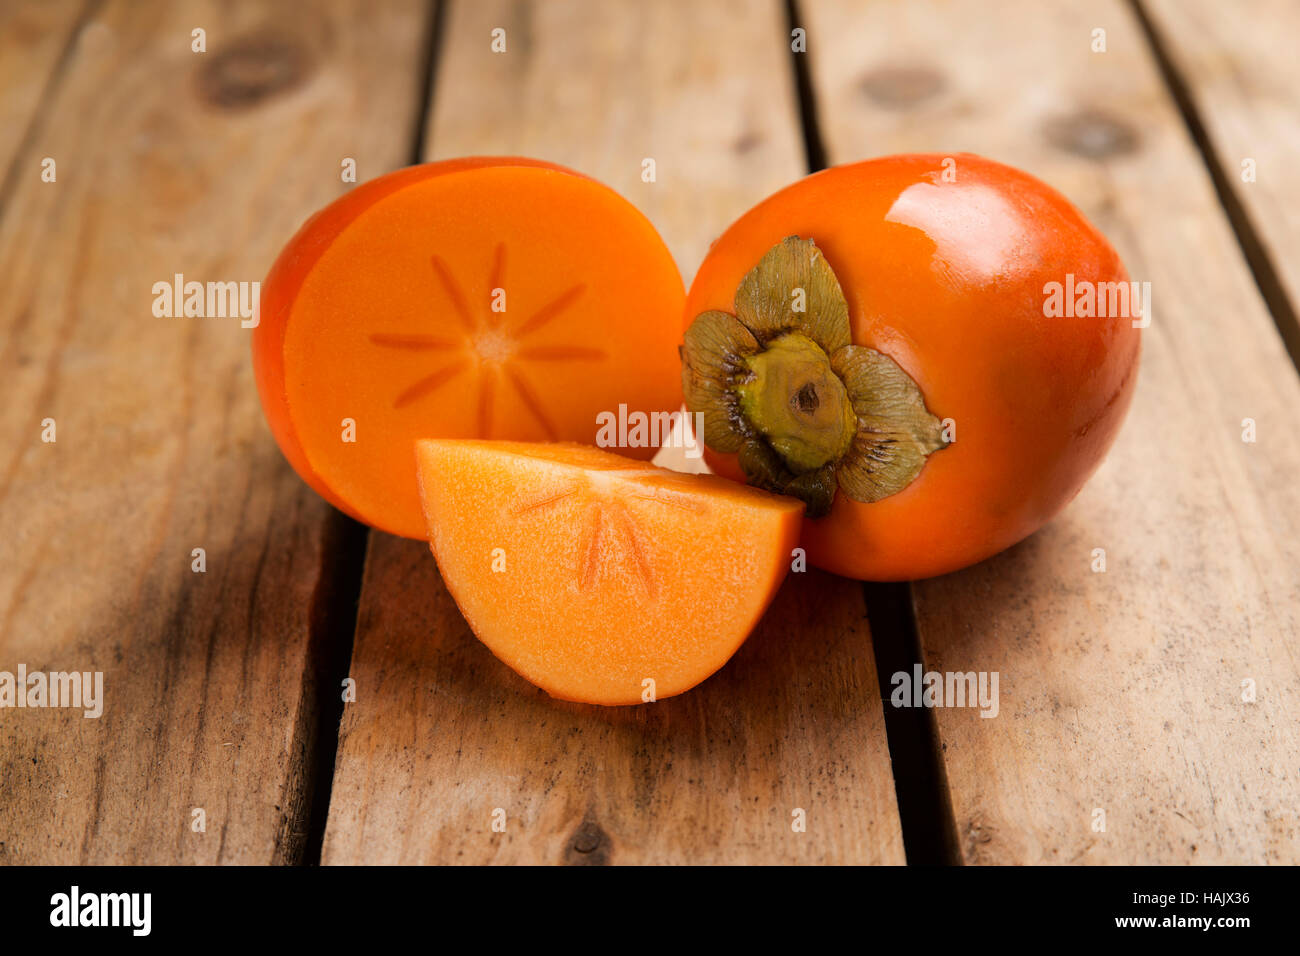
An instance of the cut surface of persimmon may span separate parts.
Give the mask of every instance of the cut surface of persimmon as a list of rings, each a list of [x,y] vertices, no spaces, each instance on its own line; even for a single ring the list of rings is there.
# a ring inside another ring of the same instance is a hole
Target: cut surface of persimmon
[[[803,503],[716,477],[679,474],[591,447],[562,443],[425,440],[416,443],[419,480],[433,552],[448,588],[477,637],[518,674],[560,699],[610,705],[634,704],[682,693],[709,677],[731,657],[757,623],[787,572],[799,532]]]
[[[336,507],[375,527],[409,537],[424,537],[424,523],[412,468],[412,442],[421,437],[595,441],[598,415],[626,404],[630,414],[675,411],[678,321],[684,299],[682,280],[671,255],[648,220],[617,193],[589,178],[552,164],[520,158],[466,158],[403,169],[359,186],[312,217],[282,251],[263,285],[260,322],[252,336],[255,374],[268,422],[285,455],[304,480]],[[628,450],[650,458],[655,448]]]

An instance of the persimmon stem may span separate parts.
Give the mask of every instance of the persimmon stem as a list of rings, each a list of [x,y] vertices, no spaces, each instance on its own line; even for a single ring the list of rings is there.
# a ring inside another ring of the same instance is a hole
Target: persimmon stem
[[[764,350],[745,359],[752,377],[736,386],[740,408],[750,425],[764,437],[792,473],[797,475],[818,469],[842,456],[850,447],[856,428],[856,418],[846,389],[831,367],[829,358],[817,343],[801,333],[792,332],[772,340]]]
[[[687,331],[682,351],[684,391],[688,408],[704,416],[704,441],[715,451],[735,454],[749,484],[803,499],[808,518],[828,514],[838,489],[857,502],[870,503],[901,491],[919,475],[928,455],[946,445],[941,421],[929,411],[917,383],[889,356],[851,342],[847,303],[837,278],[812,240],[790,237],[775,245],[743,280],[735,297],[736,316],[715,309],[698,315]],[[792,292],[803,291],[805,308],[794,312]]]

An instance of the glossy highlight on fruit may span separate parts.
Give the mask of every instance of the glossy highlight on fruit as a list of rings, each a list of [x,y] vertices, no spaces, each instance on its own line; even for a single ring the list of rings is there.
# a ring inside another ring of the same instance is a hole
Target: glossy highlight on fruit
[[[674,260],[649,221],[617,193],[589,178],[550,163],[520,158],[477,157],[427,164],[394,172],[357,187],[313,216],[283,250],[263,286],[261,320],[253,335],[254,370],[267,421],[288,461],[318,493],[345,512],[377,528],[409,537],[422,538],[426,532],[413,470],[413,441],[422,437],[595,441],[598,415],[626,406],[630,414],[676,411],[678,321],[685,292]],[[628,451],[649,458],[653,447]]]
[[[431,440],[417,442],[419,478],[432,550],[449,590],[476,635],[508,666],[555,697],[601,705],[638,704],[679,694],[698,684],[725,664],[757,624],[790,567],[801,520],[801,503],[717,477],[676,473],[592,447],[561,443]]]
[[[760,203],[729,228],[712,247],[686,298],[683,386],[689,408],[705,413],[706,461],[718,473],[800,495],[810,510],[801,537],[811,563],[846,576],[871,580],[906,580],[945,573],[981,561],[1030,535],[1072,499],[1109,450],[1133,397],[1144,317],[1121,260],[1104,237],[1058,192],[1020,171],[977,156],[901,155],[836,167],[808,177]],[[827,364],[852,396],[858,454],[846,449],[837,423],[824,410],[839,407],[838,391],[824,377]],[[1091,307],[1058,309],[1060,288],[1092,292]],[[763,361],[784,371],[761,379],[754,370]],[[844,314],[849,352],[835,329]]]

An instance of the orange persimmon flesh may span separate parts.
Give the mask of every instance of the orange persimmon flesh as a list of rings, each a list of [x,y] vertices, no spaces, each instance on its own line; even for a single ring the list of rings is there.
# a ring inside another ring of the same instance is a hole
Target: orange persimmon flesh
[[[757,623],[787,572],[801,525],[802,503],[713,476],[679,474],[591,447],[567,443],[425,440],[415,444],[419,478],[433,552],[448,588],[476,635],[503,661],[523,677],[560,699],[607,705],[633,704],[682,693],[709,677],[731,657]]]
[[[675,369],[684,286],[671,255],[648,220],[617,193],[589,178],[549,163],[519,158],[467,158],[403,169],[359,186],[312,217],[284,249],[263,285],[260,322],[253,335],[254,369],[266,417],[282,451],[304,480],[335,506],[372,526],[407,537],[424,537],[424,521],[412,469],[412,442],[422,437],[595,441],[600,412],[655,413],[679,408]],[[628,450],[649,459],[655,448]]]

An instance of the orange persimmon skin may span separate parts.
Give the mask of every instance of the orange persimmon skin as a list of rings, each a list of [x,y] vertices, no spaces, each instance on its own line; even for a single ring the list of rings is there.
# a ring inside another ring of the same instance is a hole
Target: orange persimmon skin
[[[416,455],[431,547],[447,586],[475,634],[503,663],[559,699],[607,705],[637,704],[679,694],[698,684],[726,663],[756,625],[788,571],[801,520],[802,503],[712,476],[680,474],[591,447],[568,443],[432,440],[416,442]]]
[[[792,235],[814,240],[838,278],[848,302],[852,341],[889,355],[916,381],[932,414],[953,421],[956,442],[931,454],[919,475],[905,490],[873,503],[856,502],[839,490],[828,517],[805,521],[802,538],[810,563],[858,579],[890,581],[923,578],[966,567],[1017,543],[1048,521],[1074,497],[1110,448],[1130,404],[1137,378],[1140,317],[1046,317],[1047,283],[1129,282],[1123,263],[1105,238],[1059,193],[1023,172],[976,156],[900,155],[828,169],[794,184],[751,209],[715,242],[688,292],[684,322],[707,310],[732,311],[737,286],[771,246]],[[706,462],[720,474],[743,481],[735,456],[706,451]],[[944,181],[945,162],[955,160],[955,181]]]
[[[311,217],[281,252],[262,287],[260,323],[253,332],[253,367],[266,418],[285,456],[303,479],[331,504],[373,527],[419,539],[426,531],[413,470],[413,441],[428,437],[594,441],[600,411],[671,411],[678,407],[676,320],[685,292],[671,255],[647,219],[618,194],[590,178],[551,163],[516,157],[470,157],[410,167],[361,184]],[[655,448],[628,448],[628,455],[650,458]],[[343,439],[350,420],[354,441]]]

